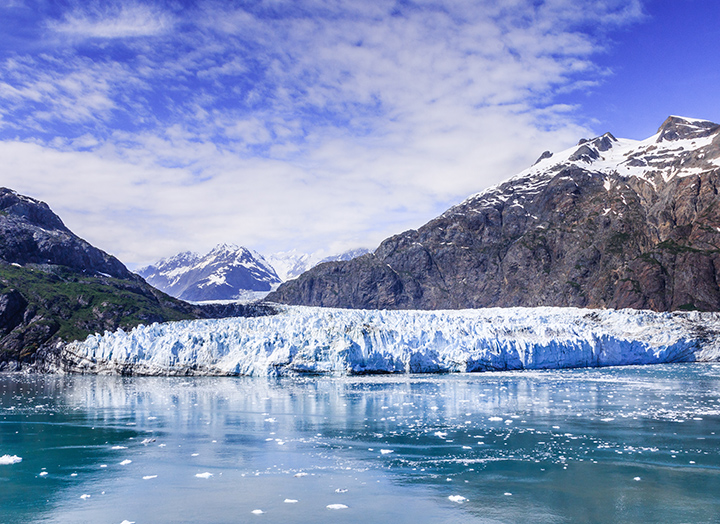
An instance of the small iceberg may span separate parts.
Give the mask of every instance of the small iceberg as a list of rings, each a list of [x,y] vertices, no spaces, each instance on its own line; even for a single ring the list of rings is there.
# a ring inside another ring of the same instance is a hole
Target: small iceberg
[[[0,465],[10,465],[18,463],[22,461],[22,458],[16,455],[2,455],[4,456],[0,456]]]

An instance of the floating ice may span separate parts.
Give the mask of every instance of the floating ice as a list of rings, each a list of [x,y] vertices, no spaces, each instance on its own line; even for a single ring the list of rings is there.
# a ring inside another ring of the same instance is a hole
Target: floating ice
[[[337,504],[330,504],[326,506],[327,509],[334,510],[347,509],[348,507],[347,505],[341,504],[335,503]]]
[[[458,503],[463,503],[469,500],[465,497],[460,495],[450,495],[448,498],[450,501]]]
[[[263,514],[264,512],[263,510],[259,509],[255,509],[250,512],[257,515]]]
[[[298,478],[303,477],[308,475],[308,473],[302,472],[298,472],[300,473],[296,473],[294,476]]]
[[[0,456],[0,465],[10,465],[18,463],[22,461],[22,458],[18,456],[14,455],[2,455],[4,456]]]
[[[144,480],[148,480],[157,478],[158,475],[147,475],[142,477],[143,479]]]
[[[284,503],[290,504],[294,504],[298,502],[298,500],[294,499],[285,498]]]
[[[348,492],[348,489],[342,488],[338,488],[334,491],[337,493],[344,493]]]
[[[91,497],[92,496],[88,494],[84,494],[79,497],[82,499],[87,499]]]
[[[134,521],[125,520],[120,523],[122,524],[135,524],[135,521]]]
[[[382,449],[381,448],[380,453],[384,455],[386,454],[389,454],[394,452],[394,450],[386,449]]]
[[[48,475],[48,472],[47,471],[43,471],[39,473],[39,476],[44,476]]]
[[[129,464],[132,463],[132,460],[126,459],[119,463],[119,464],[124,466]]]
[[[127,449],[127,446],[123,446],[117,445],[111,447],[111,450],[120,450]]]
[[[208,479],[213,476],[213,474],[209,472],[202,472],[204,473],[199,473],[194,476],[198,478]]]
[[[641,477],[637,476],[633,478],[635,479],[633,480],[637,481],[641,481]]]
[[[347,374],[382,372],[398,373],[419,372],[468,372],[498,370],[562,368],[720,360],[720,314],[692,312],[660,313],[636,310],[595,310],[576,308],[496,308],[450,311],[401,311],[349,310],[295,306],[283,308],[277,316],[186,321],[139,326],[128,332],[121,330],[90,336],[84,341],[67,344],[61,356],[66,370],[103,373],[245,375],[329,372]]]

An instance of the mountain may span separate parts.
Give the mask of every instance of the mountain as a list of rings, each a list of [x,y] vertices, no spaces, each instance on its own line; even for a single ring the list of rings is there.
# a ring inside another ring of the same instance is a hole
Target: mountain
[[[224,300],[239,298],[244,291],[259,292],[268,292],[281,281],[275,271],[259,253],[233,245],[220,244],[204,256],[195,253],[184,252],[138,270],[138,274],[145,278],[147,282],[172,296],[189,301]]]
[[[295,250],[275,253],[266,258],[283,282],[294,279],[313,267],[321,263],[333,261],[347,261],[370,252],[364,248],[356,248],[335,255],[323,256],[325,252],[321,251],[309,254],[307,253],[301,253]]]
[[[116,258],[94,247],[71,232],[46,204],[6,188],[0,188],[0,371],[31,368],[42,369],[67,342],[82,339],[93,333],[133,328],[138,325],[173,320],[217,317],[245,314],[265,314],[272,311],[259,307],[219,307],[200,308],[170,297],[149,285],[140,277],[132,273]]]
[[[555,155],[546,151],[534,165],[509,180],[468,198],[417,230],[408,231],[384,240],[375,252],[350,261],[321,264],[270,294],[266,300],[282,303],[369,309],[442,309],[521,306],[566,306],[650,309],[658,311],[687,310],[720,311],[720,125],[708,121],[670,116],[653,137],[640,141],[614,138],[609,132]]]

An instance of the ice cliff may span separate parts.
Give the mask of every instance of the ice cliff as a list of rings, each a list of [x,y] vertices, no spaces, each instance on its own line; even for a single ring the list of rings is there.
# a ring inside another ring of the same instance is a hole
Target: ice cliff
[[[479,371],[606,366],[720,360],[720,313],[662,313],[634,310],[593,310],[577,308],[498,308],[446,311],[402,311],[350,310],[308,307],[286,307],[276,316],[171,322],[137,327],[128,332],[122,330],[89,336],[86,340],[69,344],[62,350],[58,371],[74,372],[161,375],[263,375],[305,373],[330,373],[347,374],[370,373],[472,372]]]

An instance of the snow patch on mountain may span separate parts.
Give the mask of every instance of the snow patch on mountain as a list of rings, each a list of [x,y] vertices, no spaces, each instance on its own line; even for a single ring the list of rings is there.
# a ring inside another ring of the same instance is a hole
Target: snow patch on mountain
[[[230,244],[220,244],[204,256],[190,252],[184,252],[136,271],[150,284],[171,295],[184,300],[197,301],[238,299],[250,292],[267,293],[280,283],[280,279],[270,264],[257,252]]]
[[[321,263],[335,261],[347,261],[370,252],[367,248],[356,248],[337,254],[328,255],[327,250],[321,250],[311,253],[302,253],[295,250],[274,253],[266,257],[266,258],[283,282],[296,278],[306,271]]]
[[[121,330],[90,336],[86,340],[66,345],[61,356],[63,370],[76,372],[148,374],[269,375],[296,373],[329,373],[348,374],[371,373],[470,372],[482,371],[607,366],[720,360],[720,313],[659,313],[635,310],[592,310],[577,308],[498,308],[446,311],[400,311],[354,310],[308,307],[284,307],[279,314],[265,317],[186,321],[140,326],[129,332]]]
[[[691,176],[720,166],[720,125],[710,121],[676,116],[671,116],[665,121],[656,134],[644,140],[619,139],[608,133],[589,140],[583,139],[575,146],[558,153],[544,152],[534,165],[506,181],[475,194],[445,213],[454,213],[455,209],[478,200],[505,202],[511,198],[528,198],[535,194],[561,170],[572,164],[594,174],[618,175],[625,178],[637,177],[654,185],[656,176],[666,181],[673,177]],[[508,195],[501,190],[510,184],[514,193]]]

